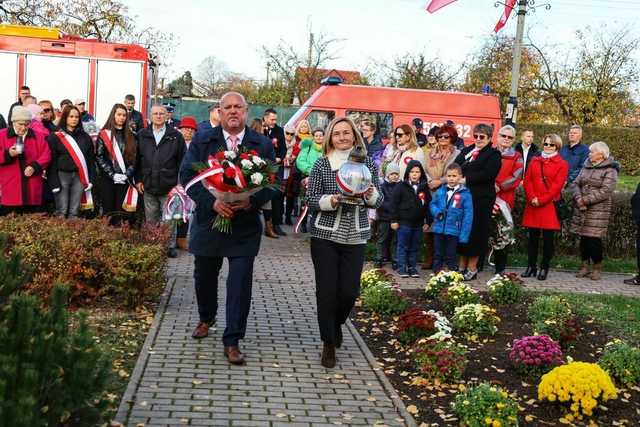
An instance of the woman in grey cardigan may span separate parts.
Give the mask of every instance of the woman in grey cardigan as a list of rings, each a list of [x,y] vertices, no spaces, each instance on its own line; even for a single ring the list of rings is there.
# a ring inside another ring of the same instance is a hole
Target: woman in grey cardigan
[[[602,238],[606,235],[612,204],[611,197],[618,181],[619,164],[610,156],[609,147],[603,142],[594,142],[589,148],[589,158],[585,161],[584,166],[570,187],[575,206],[570,226],[570,232],[580,235],[580,250],[582,262],[582,268],[575,276],[580,277],[588,277],[594,280],[599,280],[601,276],[601,265],[603,258]]]
[[[381,205],[383,197],[380,189],[377,169],[368,156],[365,164],[370,169],[372,177],[372,185],[363,197],[363,204],[359,205],[341,203],[341,197],[336,178],[336,173],[347,160],[353,148],[357,145],[366,150],[361,136],[352,120],[345,118],[336,118],[328,125],[323,144],[323,156],[316,161],[310,173],[306,199],[312,215],[310,232],[311,236],[311,255],[315,271],[318,320],[321,338],[323,342],[322,365],[328,368],[334,367],[336,363],[335,349],[342,347],[342,326],[345,322],[359,294],[360,277],[365,257],[365,247],[371,233],[366,208],[377,208]]]

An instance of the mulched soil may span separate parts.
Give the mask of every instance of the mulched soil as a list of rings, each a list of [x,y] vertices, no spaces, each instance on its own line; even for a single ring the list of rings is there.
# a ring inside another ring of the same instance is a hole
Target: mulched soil
[[[513,339],[532,334],[532,329],[527,323],[527,306],[530,301],[526,299],[523,303],[496,307],[501,320],[498,332],[494,337],[473,342],[461,338],[461,342],[469,347],[468,362],[462,382],[468,385],[484,381],[488,381],[504,388],[516,398],[520,406],[519,423],[523,426],[550,426],[563,425],[559,420],[566,412],[565,406],[537,401],[537,380],[523,377],[513,369],[509,360],[507,347],[512,343]],[[407,352],[409,348],[399,343],[393,316],[379,315],[362,310],[358,302],[351,319],[396,390],[402,398],[406,406],[415,405],[419,411],[414,417],[420,426],[458,426],[459,422],[450,406],[459,390],[460,384],[444,385],[411,385],[412,380],[420,374]],[[608,401],[595,412],[592,419],[599,426],[640,426],[640,388],[628,389],[619,388],[619,399]],[[581,333],[563,353],[578,361],[595,362],[605,344],[613,338],[602,328],[589,319],[579,319]],[[429,300],[420,289],[403,292],[412,304],[426,309],[440,309],[437,302]],[[589,420],[571,425],[589,425]],[[486,294],[482,294],[483,300],[488,301]]]

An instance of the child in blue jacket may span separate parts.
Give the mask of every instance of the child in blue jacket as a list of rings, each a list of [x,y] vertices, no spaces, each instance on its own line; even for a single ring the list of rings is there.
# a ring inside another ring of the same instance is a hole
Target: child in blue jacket
[[[432,227],[434,235],[434,249],[433,270],[436,274],[446,266],[451,271],[457,271],[458,267],[457,258],[457,243],[468,243],[473,221],[473,205],[470,191],[460,183],[462,176],[461,167],[455,162],[446,168],[446,174],[447,184],[440,187],[435,193],[430,205],[430,210],[434,220]]]

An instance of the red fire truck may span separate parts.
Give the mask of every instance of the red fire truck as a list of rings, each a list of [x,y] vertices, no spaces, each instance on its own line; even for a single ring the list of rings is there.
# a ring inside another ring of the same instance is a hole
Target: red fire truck
[[[146,118],[150,105],[150,96],[154,91],[156,79],[156,69],[146,49],[134,44],[108,43],[67,35],[56,29],[2,24],[0,30],[0,111],[6,118],[10,105],[17,100],[19,88],[23,85],[29,86],[33,95],[39,100],[50,100],[57,108],[62,99],[82,99],[86,101],[86,108],[96,119],[97,124],[101,126],[107,118],[113,104],[118,102],[122,103],[126,94],[133,94],[136,98],[136,107]]]

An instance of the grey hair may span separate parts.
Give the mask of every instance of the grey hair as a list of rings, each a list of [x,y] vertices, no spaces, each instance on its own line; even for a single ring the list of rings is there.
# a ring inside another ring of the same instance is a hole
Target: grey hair
[[[475,133],[481,133],[487,135],[490,140],[493,134],[493,126],[483,123],[479,123],[474,126],[473,131]]]
[[[601,141],[600,141],[592,143],[589,147],[590,152],[597,152],[601,153],[604,157],[606,159],[608,159],[610,155],[610,150],[607,144]]]
[[[155,104],[153,105],[152,106],[151,110],[153,110],[153,108],[161,108],[166,114],[167,112],[166,106],[165,106],[161,104]]]
[[[247,108],[248,104],[245,98],[241,93],[235,91],[231,91],[229,92],[224,93],[220,99],[220,104],[221,106],[224,102],[225,98],[232,95],[240,97],[244,106]]]
[[[570,126],[569,130],[577,129],[578,130],[582,132],[583,129],[582,128],[580,125],[575,124],[571,126]]]
[[[516,131],[514,127],[510,125],[505,125],[499,129],[499,133],[501,133],[505,131],[510,131],[514,136],[516,135]]]

